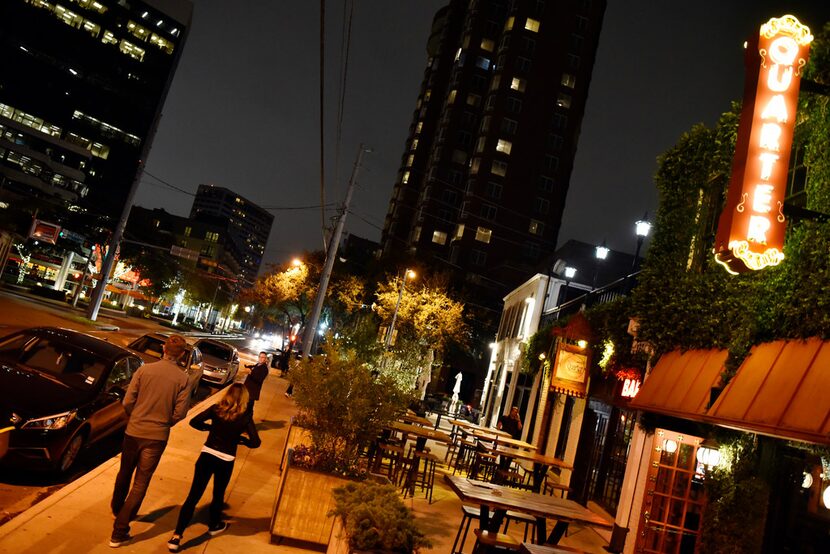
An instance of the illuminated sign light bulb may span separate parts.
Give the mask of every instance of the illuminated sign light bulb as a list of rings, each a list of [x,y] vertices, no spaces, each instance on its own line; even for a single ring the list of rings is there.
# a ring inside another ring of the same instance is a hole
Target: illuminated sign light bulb
[[[670,454],[676,452],[678,445],[676,441],[669,439],[665,439],[663,442],[663,449]]]
[[[778,264],[784,259],[783,246],[786,227],[783,206],[787,185],[787,173],[794,129],[801,72],[807,60],[812,36],[809,29],[790,14],[774,19],[761,26],[756,48],[749,49],[748,65],[757,63],[757,75],[748,69],[748,92],[744,99],[744,113],[739,131],[726,205],[720,217],[715,244],[715,259],[733,274],[749,270],[758,270]]]
[[[802,488],[807,489],[811,488],[813,483],[813,478],[811,473],[805,472],[803,474]]]
[[[830,486],[829,486],[824,489],[822,496],[822,500],[825,507],[825,508],[830,509]]]

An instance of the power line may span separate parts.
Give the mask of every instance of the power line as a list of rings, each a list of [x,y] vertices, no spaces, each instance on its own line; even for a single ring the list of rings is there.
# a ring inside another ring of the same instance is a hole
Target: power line
[[[162,184],[172,189],[184,194],[196,197],[195,193],[190,192],[168,182],[156,176],[145,170],[144,169],[144,174],[145,174],[158,181]]]

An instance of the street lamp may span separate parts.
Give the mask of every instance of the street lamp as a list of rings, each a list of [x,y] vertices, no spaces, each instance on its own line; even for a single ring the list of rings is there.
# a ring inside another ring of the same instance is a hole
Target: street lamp
[[[573,278],[576,274],[577,271],[575,267],[567,266],[564,271],[565,283],[565,289],[562,304],[566,303],[569,290],[569,283]]]
[[[593,279],[592,286],[592,290],[596,288],[597,276],[598,276],[599,262],[606,259],[611,249],[607,248],[605,238],[601,245],[595,246],[595,257],[597,261],[595,262]]]
[[[407,277],[411,279],[414,279],[416,275],[414,271],[407,269],[404,272],[399,289],[399,293],[396,305],[387,335],[385,343],[385,347],[388,349],[390,347],[394,331],[394,327],[401,302]]]
[[[632,272],[637,269],[639,255],[643,242],[650,232],[651,224],[648,220],[648,212],[646,212],[641,220],[635,221],[635,230],[637,238],[637,243],[632,268]]]

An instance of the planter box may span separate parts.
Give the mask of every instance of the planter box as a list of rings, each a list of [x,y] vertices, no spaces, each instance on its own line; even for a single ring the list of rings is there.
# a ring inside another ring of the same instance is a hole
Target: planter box
[[[334,518],[327,515],[334,507],[332,490],[349,482],[346,478],[299,468],[288,462],[283,472],[280,487],[278,491],[271,526],[271,541],[278,544],[289,543],[324,552],[330,541],[334,524]]]
[[[293,417],[288,430],[282,456],[279,467],[280,472],[284,471],[287,457],[289,450],[294,448],[298,445],[311,445],[311,435],[308,429],[294,424]]]

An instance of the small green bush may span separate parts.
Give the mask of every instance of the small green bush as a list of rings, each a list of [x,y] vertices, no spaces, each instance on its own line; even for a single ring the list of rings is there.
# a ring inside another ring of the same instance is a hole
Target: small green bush
[[[354,550],[379,551],[404,554],[419,553],[421,548],[428,548],[432,545],[419,528],[411,510],[406,507],[398,495],[393,485],[382,485],[366,481],[358,483],[350,483],[333,491],[336,506],[329,515],[340,517],[343,522],[350,548]]]

